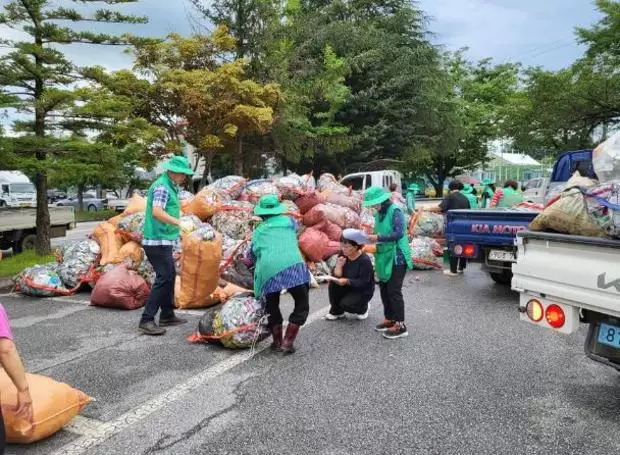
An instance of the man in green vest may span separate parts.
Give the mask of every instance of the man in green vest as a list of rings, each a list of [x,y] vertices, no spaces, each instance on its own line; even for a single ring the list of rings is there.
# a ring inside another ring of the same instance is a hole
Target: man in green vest
[[[488,208],[491,201],[496,191],[495,186],[495,181],[490,179],[486,179],[482,181],[483,187],[483,191],[481,199],[481,208]]]
[[[464,184],[463,189],[459,191],[468,199],[470,206],[471,209],[475,209],[479,208],[478,200],[475,194],[475,190],[473,186],[468,184]]]
[[[506,208],[510,208],[520,203],[524,200],[522,193],[518,191],[518,182],[513,180],[509,180],[505,182],[504,187],[496,192],[494,196],[489,205],[491,207]]]
[[[309,314],[309,291],[310,273],[298,246],[296,222],[290,217],[283,215],[287,209],[279,200],[277,195],[270,194],[261,197],[253,213],[264,220],[253,233],[251,246],[246,256],[246,264],[250,266],[255,264],[254,277],[254,291],[256,298],[265,303],[269,326],[273,339],[271,350],[282,351],[286,354],[295,353],[294,342],[300,328],[306,321]],[[289,323],[283,338],[283,319],[280,307],[280,298],[282,290],[288,290],[294,301],[294,309],[289,318]]]
[[[147,198],[143,236],[143,246],[146,256],[155,270],[156,278],[139,324],[139,330],[148,335],[162,335],[167,331],[162,327],[182,324],[188,321],[177,317],[174,312],[174,289],[176,274],[173,256],[173,248],[179,240],[180,228],[181,207],[179,197],[179,188],[193,172],[187,158],[180,156],[175,156],[163,165],[164,172],[150,187]],[[155,322],[155,317],[160,309],[159,326]]]
[[[377,242],[377,250],[375,254],[375,272],[379,280],[380,295],[384,308],[385,320],[374,329],[383,333],[384,338],[397,339],[408,335],[405,318],[404,300],[402,290],[405,273],[413,267],[411,250],[406,233],[405,224],[405,215],[399,207],[390,201],[391,194],[381,187],[372,186],[365,191],[363,206],[375,208],[375,234],[368,237],[371,242]]]

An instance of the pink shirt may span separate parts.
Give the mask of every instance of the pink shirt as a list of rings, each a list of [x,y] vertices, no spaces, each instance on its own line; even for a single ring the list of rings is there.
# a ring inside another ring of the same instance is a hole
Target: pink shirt
[[[9,323],[8,317],[4,308],[2,304],[0,304],[0,338],[4,338],[8,339],[13,340],[13,335]]]

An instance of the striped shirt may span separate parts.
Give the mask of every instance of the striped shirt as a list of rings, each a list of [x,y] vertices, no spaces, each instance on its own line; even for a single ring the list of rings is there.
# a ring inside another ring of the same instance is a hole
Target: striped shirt
[[[170,196],[168,189],[163,185],[158,185],[153,192],[153,208],[157,207],[165,210],[169,200]],[[142,244],[146,246],[175,246],[178,242],[178,240],[154,240],[144,239]]]

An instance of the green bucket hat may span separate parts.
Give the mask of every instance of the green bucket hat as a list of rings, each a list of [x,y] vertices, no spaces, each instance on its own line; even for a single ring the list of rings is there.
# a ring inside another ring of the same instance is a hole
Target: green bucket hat
[[[259,201],[254,210],[254,214],[259,216],[264,215],[278,215],[286,212],[287,211],[286,207],[282,204],[280,202],[277,195],[273,194],[269,194],[261,197]]]
[[[163,166],[163,170],[165,171],[192,176],[194,175],[194,171],[192,169],[188,159],[182,156],[174,156],[167,161]]]
[[[469,194],[474,192],[474,187],[469,184],[465,184],[463,190],[460,192],[464,193]]]
[[[491,185],[495,184],[495,181],[491,179],[484,179],[482,182],[483,185]]]
[[[391,194],[381,187],[375,186],[370,186],[364,193],[364,197],[363,206],[368,207],[381,204],[391,198]]]
[[[409,191],[419,191],[420,188],[418,184],[410,184],[408,188]]]

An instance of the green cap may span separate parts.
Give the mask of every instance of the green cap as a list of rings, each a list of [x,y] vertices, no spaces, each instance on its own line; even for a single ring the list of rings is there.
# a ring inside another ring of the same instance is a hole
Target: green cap
[[[174,156],[167,161],[163,166],[163,170],[166,171],[175,173],[188,175],[190,176],[194,175],[194,171],[192,169],[188,159],[182,156]]]
[[[382,187],[374,186],[370,186],[364,193],[364,197],[363,206],[368,207],[381,204],[391,198],[391,194]]]
[[[259,216],[264,215],[278,215],[286,212],[287,210],[285,206],[280,202],[277,195],[273,194],[269,194],[261,197],[259,201],[254,210],[254,214]]]
[[[495,184],[495,181],[491,179],[484,179],[482,182],[483,185],[491,185]]]

